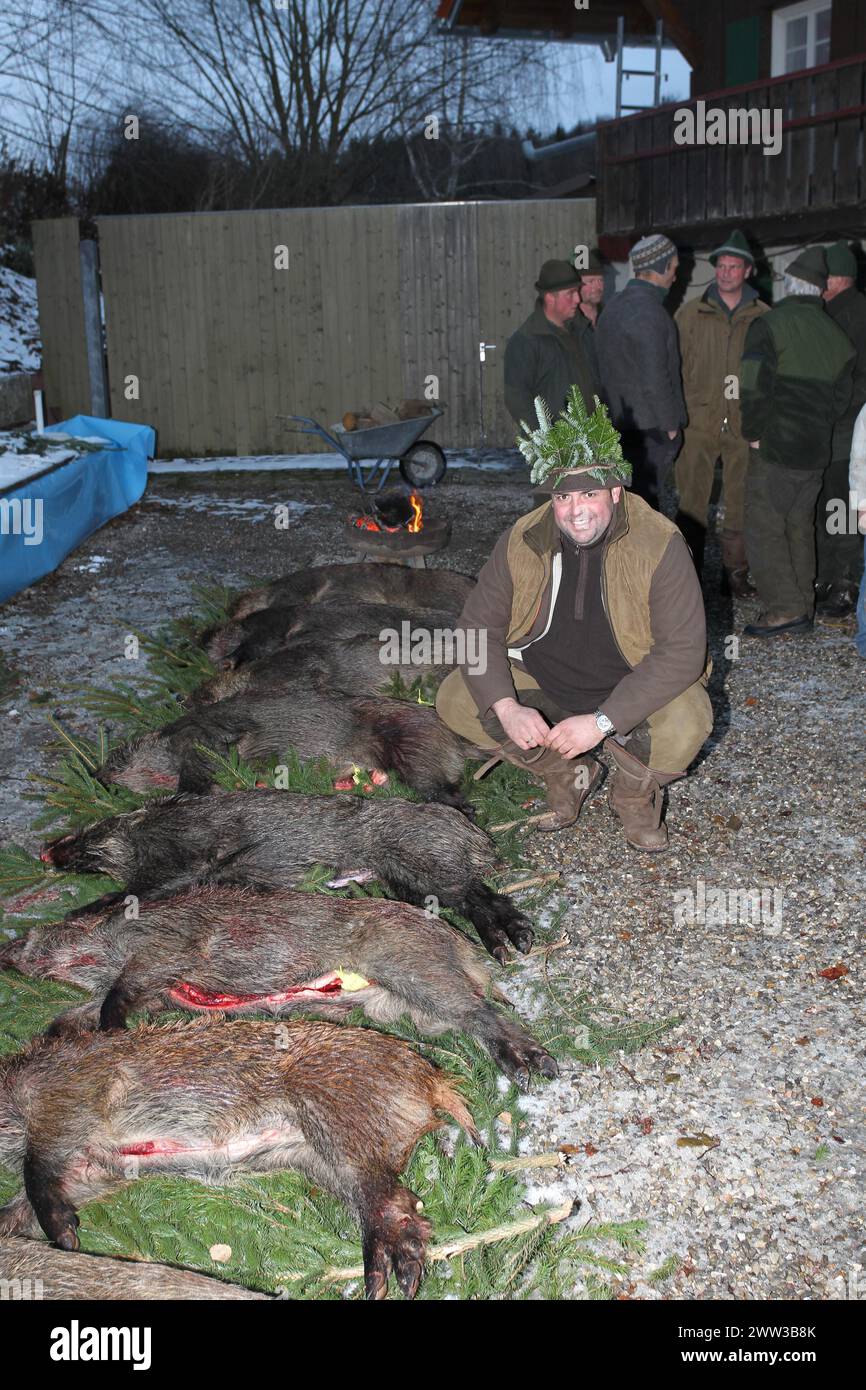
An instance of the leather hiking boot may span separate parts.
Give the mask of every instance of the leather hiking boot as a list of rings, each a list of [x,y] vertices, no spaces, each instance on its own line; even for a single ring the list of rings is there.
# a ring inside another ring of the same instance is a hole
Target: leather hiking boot
[[[750,577],[744,541],[742,532],[724,530],[721,534],[721,552],[723,569],[722,578],[722,593],[741,599],[747,599],[756,596],[757,590]]]
[[[564,758],[553,750],[544,748],[522,750],[509,740],[499,745],[493,757],[474,774],[476,781],[496,763],[503,759],[536,777],[544,782],[548,807],[547,824],[538,823],[536,828],[545,831],[556,831],[576,823],[583,804],[604,778],[605,770],[597,760],[588,755],[573,759]]]
[[[847,618],[855,612],[858,598],[858,587],[843,583],[838,585],[831,586],[827,595],[817,603],[816,612],[822,619],[840,619]]]
[[[611,738],[606,745],[616,766],[611,785],[610,798],[611,807],[621,822],[629,848],[647,852],[660,852],[668,849],[668,831],[661,819],[663,807],[663,786],[676,778],[652,771]]]

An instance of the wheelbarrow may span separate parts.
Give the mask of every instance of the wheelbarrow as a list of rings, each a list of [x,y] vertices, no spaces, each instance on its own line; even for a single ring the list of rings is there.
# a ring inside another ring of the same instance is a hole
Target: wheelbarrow
[[[286,428],[295,432],[319,436],[346,459],[353,482],[363,493],[377,493],[384,487],[395,464],[406,481],[414,488],[422,489],[434,486],[444,475],[447,465],[443,450],[432,441],[418,442],[433,421],[444,413],[442,407],[435,407],[430,415],[359,430],[347,431],[339,424],[328,430],[311,418],[295,415],[282,415],[277,417],[287,422]]]

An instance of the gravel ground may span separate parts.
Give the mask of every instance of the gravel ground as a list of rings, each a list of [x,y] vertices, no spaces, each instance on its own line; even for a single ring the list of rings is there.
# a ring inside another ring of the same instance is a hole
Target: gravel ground
[[[653,859],[627,851],[602,788],[575,829],[530,840],[527,853],[537,872],[560,870],[563,944],[548,964],[575,995],[587,995],[600,1021],[678,1022],[649,1047],[599,1071],[569,1064],[558,1082],[537,1087],[528,1099],[520,1149],[533,1155],[567,1145],[577,1149],[568,1166],[531,1174],[530,1199],[580,1198],[578,1222],[646,1220],[646,1252],[628,1256],[622,1296],[650,1299],[836,1299],[866,1294],[863,1236],[863,1042],[859,942],[866,898],[866,807],[863,699],[866,670],[844,627],[819,627],[807,638],[730,642],[756,610],[718,596],[718,552],[711,544],[704,584],[710,619],[716,728],[688,779],[670,790],[671,851]],[[89,727],[64,685],[135,676],[123,655],[124,635],[189,611],[193,584],[232,584],[334,559],[334,529],[356,500],[343,474],[245,474],[154,477],[143,502],[92,537],[50,578],[8,603],[0,614],[0,647],[19,681],[3,698],[0,835],[33,850],[32,806],[21,799],[29,771],[45,771],[45,709],[86,733]],[[430,502],[454,521],[448,566],[476,573],[498,534],[531,504],[523,472],[454,470]],[[511,973],[508,990],[530,1016],[538,1007],[543,958],[537,955]],[[274,529],[273,507],[292,502],[290,528]],[[667,1279],[651,1283],[652,1272],[677,1264]],[[838,965],[849,972],[830,979],[820,973]]]

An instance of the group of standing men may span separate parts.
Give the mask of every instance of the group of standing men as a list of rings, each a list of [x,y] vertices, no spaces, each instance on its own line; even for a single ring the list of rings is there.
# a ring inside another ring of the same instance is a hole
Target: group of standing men
[[[784,297],[769,308],[750,283],[756,260],[743,233],[736,228],[710,256],[715,280],[672,317],[664,305],[680,264],[676,245],[661,233],[640,240],[631,251],[632,279],[604,306],[604,265],[594,253],[583,270],[566,261],[546,261],[535,286],[539,294],[534,312],[509,340],[505,360],[505,400],[515,422],[533,422],[535,397],[541,395],[554,415],[562,408],[570,385],[577,385],[589,411],[597,394],[607,404],[633,471],[633,489],[654,508],[673,460],[680,507],[676,518],[700,574],[716,460],[722,463],[724,514],[721,545],[725,583],[738,598],[758,594],[763,612],[743,632],[759,637],[810,631],[815,612],[841,618],[855,609],[863,550],[849,499],[849,464],[855,420],[866,403],[866,299],[856,288],[857,262],[848,244],[806,247],[784,273]]]

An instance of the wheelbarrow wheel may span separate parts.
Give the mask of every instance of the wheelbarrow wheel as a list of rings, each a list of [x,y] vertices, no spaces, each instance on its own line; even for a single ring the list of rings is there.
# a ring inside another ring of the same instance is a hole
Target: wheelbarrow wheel
[[[436,444],[428,441],[412,445],[401,458],[399,467],[403,478],[411,485],[420,489],[428,488],[437,484],[445,474],[447,464],[443,450]]]

